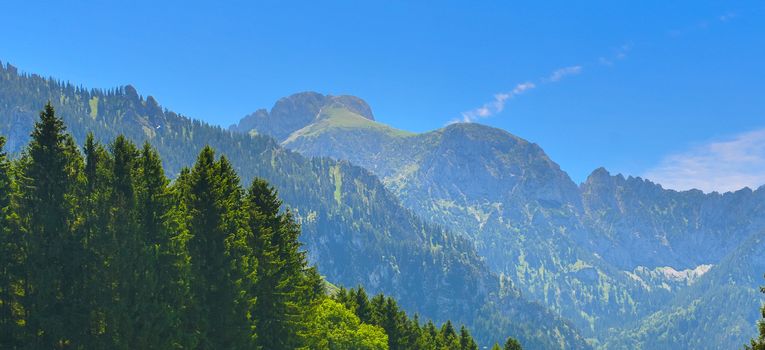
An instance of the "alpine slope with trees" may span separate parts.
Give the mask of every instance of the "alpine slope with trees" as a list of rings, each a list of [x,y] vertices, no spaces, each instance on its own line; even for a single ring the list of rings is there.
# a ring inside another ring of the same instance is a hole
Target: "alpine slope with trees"
[[[279,192],[279,196],[301,229],[300,242],[304,244],[307,259],[332,283],[348,286],[363,285],[371,295],[383,293],[396,299],[402,310],[441,325],[448,320],[468,326],[479,344],[504,343],[506,334],[515,337],[528,349],[586,349],[591,348],[575,327],[540,304],[529,301],[508,278],[493,273],[477,253],[472,242],[443,228],[425,221],[409,210],[370,172],[347,162],[321,158],[309,158],[283,148],[267,136],[242,134],[206,124],[163,108],[153,97],[142,97],[131,85],[108,90],[88,89],[32,74],[21,73],[12,65],[0,65],[0,135],[7,136],[6,151],[14,158],[22,157],[41,107],[49,101],[66,125],[74,144],[87,149],[88,132],[93,134],[93,143],[111,145],[120,135],[139,146],[148,142],[160,154],[165,175],[176,182],[184,177],[184,169],[194,164],[205,146],[209,145],[222,155],[241,178],[241,183],[252,184],[255,178],[264,179]]]
[[[121,135],[105,146],[89,134],[81,151],[49,103],[35,123],[30,141],[18,158],[11,160],[3,149],[5,138],[0,138],[0,317],[0,349],[430,349],[478,350],[477,344],[464,325],[458,331],[449,320],[439,328],[431,321],[421,323],[417,315],[410,319],[394,299],[379,294],[369,300],[363,287],[347,292],[342,287],[329,297],[327,285],[314,266],[310,266],[298,238],[301,230],[290,210],[284,208],[273,186],[256,177],[246,189],[228,159],[208,147],[203,148],[192,167],[183,169],[173,182],[166,177],[158,152],[147,143],[140,147]]]

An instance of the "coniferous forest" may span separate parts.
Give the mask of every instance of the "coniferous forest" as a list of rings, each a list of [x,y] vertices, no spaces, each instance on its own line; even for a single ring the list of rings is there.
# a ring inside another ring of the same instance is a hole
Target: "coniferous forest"
[[[140,147],[121,135],[105,146],[89,134],[82,150],[78,147],[49,103],[35,123],[30,142],[17,158],[12,159],[2,150],[5,140],[0,138],[0,291],[0,348],[12,349],[479,349],[468,330],[447,321],[440,326],[404,313],[393,298],[378,295],[370,298],[362,287],[347,290],[330,286],[309,263],[299,241],[300,228],[271,185],[257,177],[245,188],[229,160],[209,147],[203,148],[193,166],[182,170],[176,179],[167,179],[158,152],[147,143]],[[521,346],[510,337],[504,349],[517,349]]]

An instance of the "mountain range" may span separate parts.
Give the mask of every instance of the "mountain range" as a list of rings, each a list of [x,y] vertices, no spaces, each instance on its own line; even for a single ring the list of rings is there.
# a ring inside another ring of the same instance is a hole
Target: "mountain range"
[[[302,241],[311,261],[330,282],[351,287],[361,283],[366,289],[395,296],[406,310],[437,321],[449,319],[470,325],[481,344],[490,344],[508,335],[518,337],[527,349],[664,349],[692,347],[702,349],[738,348],[756,333],[755,323],[759,316],[761,275],[765,268],[765,188],[721,194],[696,191],[676,192],[641,178],[613,175],[604,169],[596,169],[583,184],[577,184],[537,145],[499,129],[472,123],[453,124],[427,133],[411,133],[377,122],[370,106],[358,97],[305,92],[282,98],[270,110],[260,109],[227,129],[189,118],[162,107],[153,96],[143,97],[130,85],[109,90],[92,90],[36,75],[19,73],[14,66],[0,64],[0,134],[9,138],[6,146],[12,154],[22,153],[38,111],[50,100],[80,144],[89,131],[107,141],[121,133],[137,142],[151,142],[159,151],[171,178],[193,162],[200,149],[209,144],[227,156],[246,182],[258,176],[271,182],[302,225]]]
[[[758,289],[763,271],[762,238],[765,233],[765,186],[753,191],[747,188],[726,194],[668,190],[646,179],[613,175],[603,168],[594,170],[583,184],[577,184],[537,145],[500,129],[473,123],[458,123],[420,134],[410,133],[376,122],[369,106],[352,96],[326,96],[311,91],[281,98],[270,111],[261,109],[228,128],[234,132],[271,135],[283,146],[308,156],[350,161],[374,173],[402,204],[422,218],[446,228],[471,241],[492,272],[509,279],[523,296],[542,304],[575,324],[593,346],[608,348],[676,348],[690,346],[713,349],[739,347],[756,331],[757,309],[762,302]]]

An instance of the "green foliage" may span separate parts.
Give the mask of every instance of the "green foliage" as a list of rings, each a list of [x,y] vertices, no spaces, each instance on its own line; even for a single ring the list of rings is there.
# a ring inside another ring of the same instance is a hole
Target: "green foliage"
[[[21,345],[21,339],[20,335],[23,317],[21,285],[23,278],[23,251],[17,219],[15,212],[13,195],[16,191],[13,182],[10,163],[4,149],[5,139],[0,136],[0,348],[13,348]]]
[[[221,349],[416,349],[424,334],[417,320],[409,320],[394,299],[380,295],[370,302],[362,289],[350,291],[345,305],[326,296],[325,283],[315,267],[310,266],[299,241],[300,229],[290,210],[284,209],[275,189],[268,182],[256,178],[247,192],[241,186],[238,175],[226,157],[217,157],[211,147],[204,147],[192,168],[183,170],[172,184],[165,176],[158,152],[147,143],[140,149],[129,139],[119,136],[106,149],[92,134],[87,136],[82,156],[51,106],[47,105],[34,129],[31,142],[21,158],[12,163],[3,151],[4,139],[0,138],[0,313],[0,347],[44,349],[170,349],[174,348]],[[462,328],[465,344],[474,344],[467,330]]]
[[[429,349],[440,350],[444,349],[465,350],[477,350],[478,346],[466,327],[462,326],[458,335],[451,321],[446,321],[438,331],[431,321],[421,326],[418,315],[411,318],[400,308],[394,299],[379,294],[369,300],[363,287],[359,287],[349,290],[341,288],[333,295],[333,299],[353,312],[358,319],[364,324],[368,324],[382,328],[387,336],[387,344],[389,349],[407,350],[422,349]]]
[[[508,338],[504,346],[504,350],[522,350],[521,344],[515,339],[513,338]]]
[[[308,349],[315,350],[379,350],[388,349],[388,338],[383,329],[377,326],[361,323],[358,317],[351,311],[336,301],[329,299],[324,299],[315,310],[311,324],[309,325],[310,335],[307,339]]]
[[[310,305],[311,300],[305,300],[304,290],[311,289],[311,284],[320,285],[320,281],[309,281],[304,270],[307,265],[305,253],[301,251],[298,239],[300,232],[289,211],[280,214],[281,203],[274,188],[262,179],[255,179],[247,194],[248,228],[252,232],[251,243],[257,265],[258,282],[252,296],[258,301],[254,306],[252,314],[256,321],[256,327],[260,335],[257,341],[258,347],[262,349],[281,349],[296,348],[300,346],[298,333],[304,326],[302,322],[306,319],[305,310],[300,305]]]
[[[49,347],[63,348],[82,341],[87,324],[87,302],[79,292],[85,282],[81,273],[81,260],[84,255],[77,229],[78,221],[77,214],[79,195],[78,190],[81,183],[82,159],[71,137],[64,133],[65,127],[63,121],[56,116],[52,106],[47,104],[32,132],[32,139],[20,163],[19,193],[21,204],[19,215],[25,232],[27,255],[25,263],[24,294],[27,333],[34,336],[25,340],[38,347]]]

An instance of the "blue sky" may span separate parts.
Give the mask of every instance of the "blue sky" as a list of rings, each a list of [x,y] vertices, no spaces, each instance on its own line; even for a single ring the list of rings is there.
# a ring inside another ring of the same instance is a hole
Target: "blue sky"
[[[648,177],[677,189],[728,190],[765,183],[765,42],[765,3],[758,1],[613,1],[512,3],[508,2],[408,1],[311,1],[217,2],[91,1],[52,2],[6,1],[0,13],[0,61],[12,63],[24,71],[48,75],[86,86],[105,88],[132,83],[142,94],[155,96],[166,108],[219,125],[228,125],[258,108],[270,108],[275,100],[295,92],[310,90],[333,94],[354,94],[368,101],[380,121],[409,131],[428,131],[455,121],[469,120],[499,127],[541,145],[578,183],[599,165],[615,172]]]

